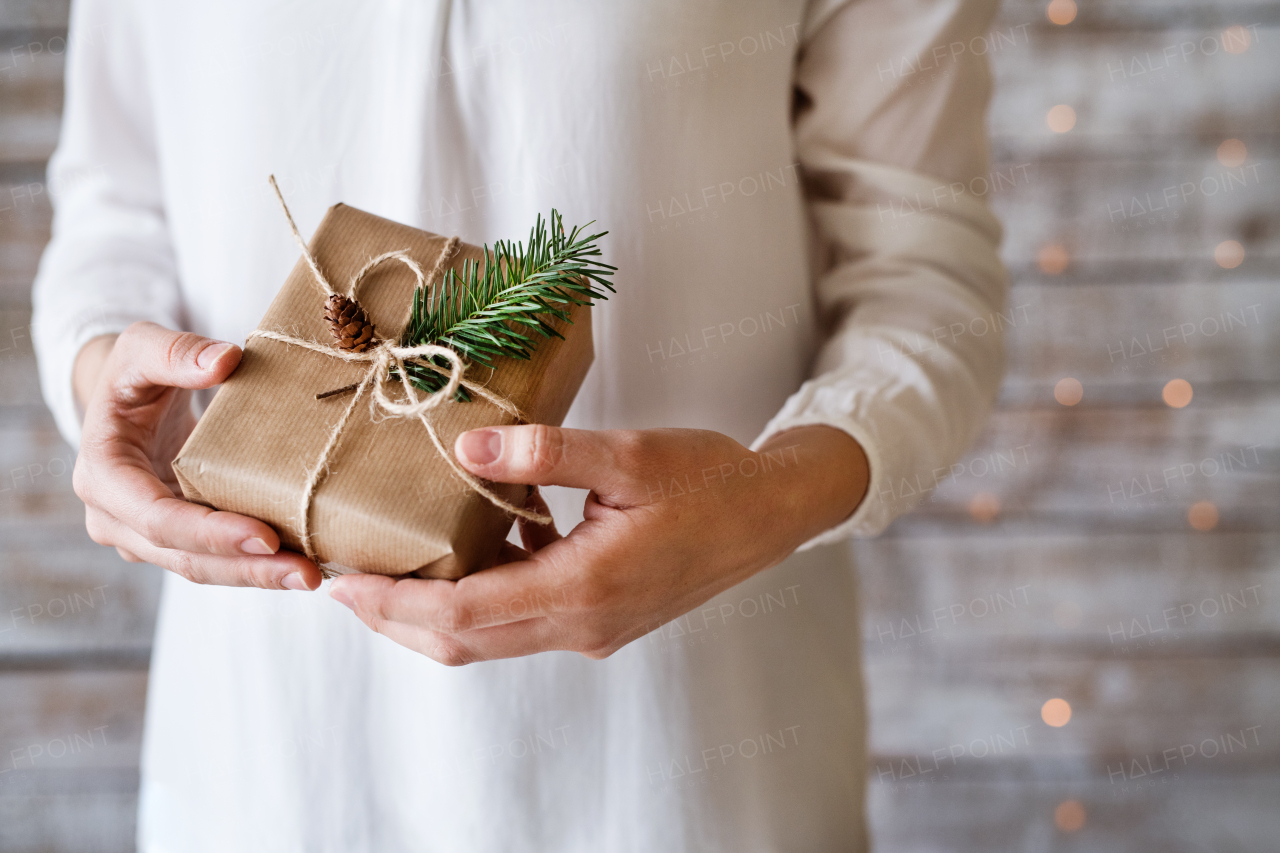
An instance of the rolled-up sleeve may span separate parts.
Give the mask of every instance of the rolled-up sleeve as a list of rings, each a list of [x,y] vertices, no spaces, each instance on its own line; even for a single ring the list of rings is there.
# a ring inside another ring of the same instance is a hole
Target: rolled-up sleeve
[[[946,471],[975,440],[991,410],[1004,369],[1003,335],[1008,278],[997,254],[1002,230],[984,202],[990,186],[984,122],[991,86],[988,65],[980,49],[997,5],[996,0],[853,0],[812,4],[796,73],[795,142],[808,196],[814,246],[816,302],[825,337],[810,378],[785,404],[753,446],[788,428],[819,423],[844,430],[862,444],[872,475],[867,495],[850,518],[806,544],[806,548],[852,536],[874,536],[921,500],[936,471]]]
[[[118,333],[134,321],[149,320],[171,327],[180,326],[181,305],[173,252],[164,215],[141,27],[129,0],[82,0],[74,4],[68,40],[65,104],[60,142],[49,166],[49,182],[55,205],[52,240],[43,254],[33,291],[33,332],[43,393],[64,438],[78,445],[81,421],[72,389],[72,369],[77,353],[88,340],[100,335]]]

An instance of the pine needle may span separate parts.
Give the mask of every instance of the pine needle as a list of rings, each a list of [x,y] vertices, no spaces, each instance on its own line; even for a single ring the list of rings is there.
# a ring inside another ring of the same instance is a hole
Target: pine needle
[[[482,263],[466,260],[460,275],[450,269],[439,286],[428,293],[421,287],[415,289],[410,321],[402,339],[405,346],[432,344],[448,346],[467,360],[493,369],[495,358],[529,359],[540,339],[563,336],[548,322],[553,319],[570,323],[569,310],[576,305],[591,305],[594,299],[608,299],[604,291],[615,292],[608,278],[617,269],[596,259],[602,255],[595,241],[609,232],[582,235],[592,223],[575,228],[566,236],[561,215],[552,209],[549,228],[539,214],[526,244],[499,240],[491,251],[486,244]],[[406,373],[416,387],[431,394],[446,386],[449,367],[446,360],[438,358],[406,364]],[[464,389],[459,389],[458,400],[470,399]]]

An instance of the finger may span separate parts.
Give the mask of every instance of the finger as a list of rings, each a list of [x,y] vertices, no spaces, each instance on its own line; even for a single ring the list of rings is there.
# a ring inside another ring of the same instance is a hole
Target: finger
[[[274,554],[279,548],[279,537],[267,524],[244,516],[219,512],[180,500],[157,477],[143,448],[151,441],[156,418],[140,410],[149,404],[170,405],[174,387],[205,388],[221,382],[238,365],[240,354],[238,347],[193,334],[174,331],[144,321],[132,325],[116,339],[100,385],[102,389],[91,404],[94,413],[88,416],[74,479],[77,494],[90,506],[111,507],[111,514],[157,547],[228,556]]]
[[[366,622],[396,622],[417,625],[429,630],[450,635],[565,611],[574,606],[574,598],[567,584],[557,586],[542,561],[529,560],[494,567],[467,576],[457,581],[411,579],[393,579],[385,576],[352,574],[336,578],[330,586],[330,596],[354,610]]]
[[[226,556],[275,554],[280,548],[279,536],[270,526],[256,519],[234,513],[224,512],[176,498],[171,490],[156,477],[145,457],[130,451],[96,447],[85,449],[77,463],[74,478],[76,492],[89,507],[109,507],[111,516],[157,547]]]
[[[505,625],[481,629],[462,635],[445,635],[411,624],[361,619],[368,627],[401,645],[425,655],[446,666],[460,666],[481,661],[511,658],[567,648],[563,633],[548,619],[536,618]]]
[[[455,453],[462,464],[474,474],[496,482],[536,485],[557,485],[594,490],[603,495],[630,494],[636,490],[630,473],[646,455],[638,443],[644,440],[641,433],[629,431],[598,431],[565,429],[539,424],[480,428],[461,434],[455,442]]]
[[[500,549],[495,565],[500,565],[528,560],[530,556],[530,552],[508,541],[504,541]]]
[[[97,523],[105,536],[123,553],[173,572],[195,583],[271,589],[313,590],[319,587],[322,577],[317,566],[299,553],[286,551],[270,556],[248,557],[223,557],[157,547],[124,525],[112,519]]]
[[[240,362],[241,349],[233,344],[204,337],[193,333],[170,330],[150,322],[139,322],[128,327],[115,342],[102,383],[104,396],[108,401],[129,406],[145,405],[168,388],[202,389],[211,387],[224,381]]]
[[[521,517],[518,522],[522,543],[527,551],[532,552],[540,550],[553,542],[563,538],[557,529],[553,519],[549,524],[543,525]],[[551,512],[536,485],[531,491],[525,503],[525,509],[547,516],[551,516]]]

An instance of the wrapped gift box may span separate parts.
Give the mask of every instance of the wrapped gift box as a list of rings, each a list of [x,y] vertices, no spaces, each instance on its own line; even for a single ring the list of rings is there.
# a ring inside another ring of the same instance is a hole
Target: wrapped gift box
[[[310,505],[311,546],[318,560],[333,574],[348,571],[454,579],[493,564],[512,524],[512,516],[475,491],[452,471],[417,418],[388,418],[370,409],[366,397],[352,412]],[[308,478],[351,398],[343,394],[317,400],[317,393],[359,383],[370,367],[276,340],[250,336],[240,365],[218,391],[173,465],[187,500],[254,517],[276,528],[285,547],[302,552],[301,502]],[[571,323],[548,321],[564,338],[541,338],[529,360],[496,358],[493,369],[470,365],[465,378],[513,404],[529,423],[561,424],[594,358],[589,305],[570,308]],[[339,204],[329,210],[309,244],[314,259],[335,288],[350,281],[370,258],[403,249],[426,270],[432,270],[449,240]],[[301,257],[257,328],[327,345],[333,343],[313,271]],[[409,266],[394,262],[378,265],[360,285],[358,297],[381,338],[397,340],[418,280]],[[458,434],[477,427],[515,423],[516,417],[474,394],[470,401],[445,401],[427,415],[449,453]],[[521,506],[529,491],[522,485],[485,484],[507,502]],[[461,269],[465,259],[482,260],[480,248],[462,243],[443,268]],[[386,394],[402,400],[405,392],[397,380],[386,381]]]

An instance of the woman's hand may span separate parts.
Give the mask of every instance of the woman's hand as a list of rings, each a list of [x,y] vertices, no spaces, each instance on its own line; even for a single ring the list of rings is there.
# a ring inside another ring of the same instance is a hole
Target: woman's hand
[[[788,556],[800,544],[849,517],[864,496],[870,474],[862,448],[845,432],[826,426],[801,427],[779,434],[757,453],[718,433],[700,430],[584,431],[533,425],[474,430],[459,437],[454,451],[470,472],[497,482],[589,488],[583,522],[563,538],[551,527],[520,523],[526,552],[508,545],[513,561],[454,581],[386,578],[374,575],[347,575],[334,580],[330,594],[353,610],[370,628],[449,666],[552,650],[573,650],[598,660]],[[535,491],[533,506],[546,511]]]
[[[77,395],[86,408],[79,454],[73,476],[75,492],[86,503],[86,526],[94,542],[115,547],[127,561],[154,563],[197,583],[303,590],[316,589],[322,580],[318,568],[302,555],[280,550],[279,537],[270,526],[249,517],[214,510],[183,500],[170,464],[195,426],[188,390],[208,388],[223,382],[240,362],[240,348],[193,334],[168,330],[152,323],[135,323],[117,337],[94,338],[77,355],[74,379]]]

